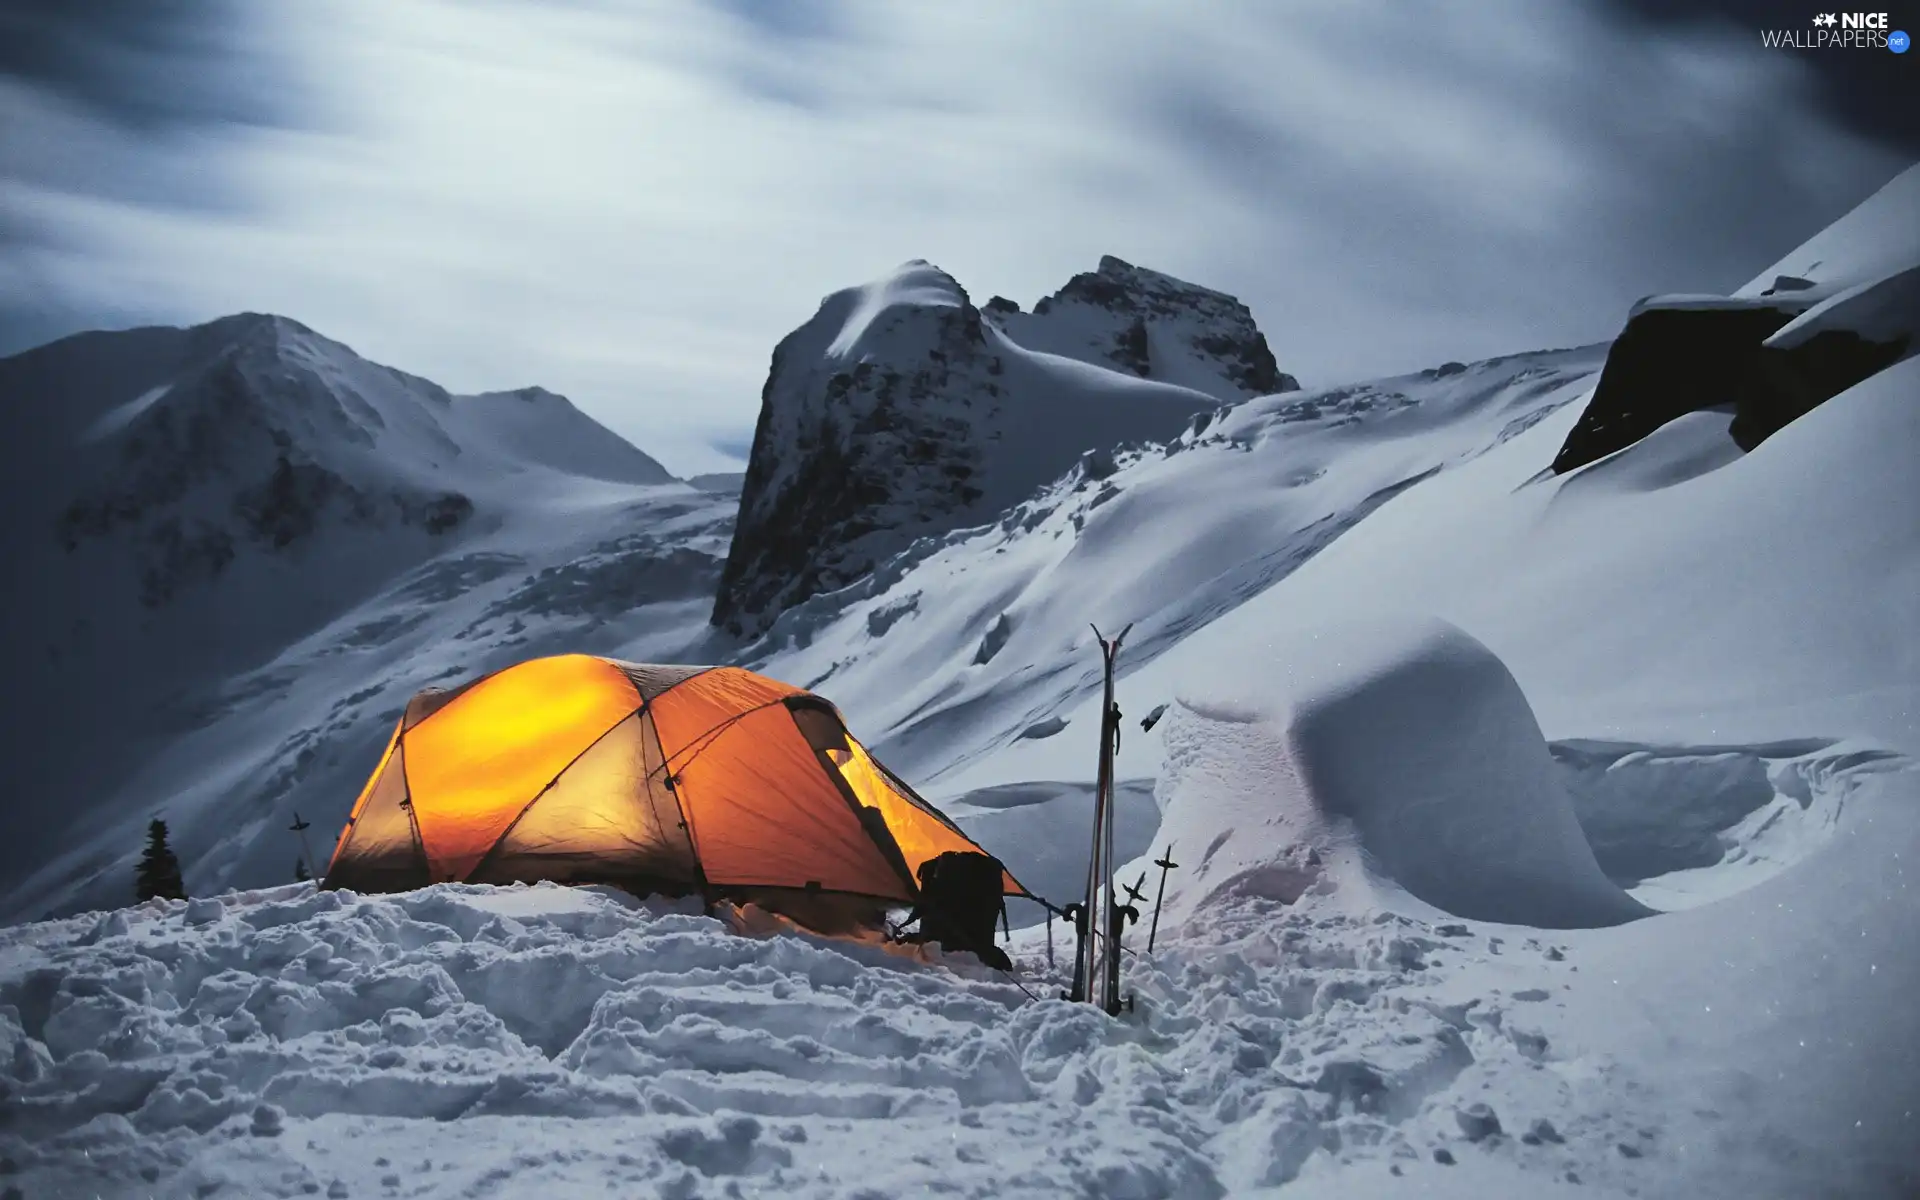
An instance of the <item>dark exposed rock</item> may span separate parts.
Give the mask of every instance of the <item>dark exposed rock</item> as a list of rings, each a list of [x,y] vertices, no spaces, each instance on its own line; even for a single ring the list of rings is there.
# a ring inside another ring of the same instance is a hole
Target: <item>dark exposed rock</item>
[[[1455,1112],[1456,1123],[1469,1141],[1479,1142],[1502,1132],[1501,1124],[1492,1107],[1484,1103],[1475,1103]]]
[[[1118,471],[1118,465],[1112,451],[1102,449],[1087,452],[1081,459],[1079,467],[1082,478],[1091,481],[1099,481],[1108,479]]]
[[[869,611],[867,622],[869,636],[876,638],[882,637],[901,620],[917,612],[921,593],[915,591],[899,601]]]
[[[694,475],[685,480],[687,484],[701,491],[726,495],[738,495],[743,487],[745,477],[743,472],[725,472]]]
[[[1571,471],[1631,445],[1680,416],[1703,409],[1738,404],[1742,396],[1762,386],[1761,343],[1795,316],[1794,308],[1743,306],[1718,308],[1647,308],[1634,314],[1612,346],[1591,400],[1551,465],[1555,474]]]
[[[1288,388],[1247,308],[1232,298],[1109,258],[1026,313],[1002,297],[976,309],[958,283],[925,262],[911,263],[889,281],[829,297],[815,318],[783,339],[773,355],[741,496],[739,519],[712,613],[712,623],[738,636],[760,636],[790,607],[850,585],[914,541],[992,517],[1084,458],[1083,479],[1099,479],[1115,470],[1109,446],[1131,437],[1158,442],[1175,436],[1192,411],[1208,402]],[[1063,377],[1041,359],[1013,361],[1003,337],[1026,349],[1073,359],[1180,388],[1109,390],[1078,372]],[[1085,420],[1059,415],[1064,381],[1084,409]],[[1037,421],[1029,407],[1051,413]]]
[[[1065,729],[1069,722],[1065,719],[1058,716],[1050,716],[1024,727],[1016,736],[1016,740],[1031,739],[1045,739],[1056,735]]]
[[[1013,630],[1013,624],[1009,615],[1003,612],[996,619],[984,635],[973,660],[976,665],[987,663],[997,655],[1011,637]]]
[[[1298,390],[1297,380],[1280,371],[1265,337],[1244,304],[1232,296],[1104,255],[1096,271],[1074,276],[1060,291],[1036,304],[1031,318],[1048,318],[1071,308],[1101,313],[1112,331],[1107,342],[1094,348],[1104,362],[1143,377],[1163,378],[1148,351],[1149,330],[1160,330],[1164,346],[1181,346],[1205,372],[1217,377],[1234,398]],[[1044,335],[1034,338],[1040,348],[1073,355],[1073,347],[1051,343]],[[1026,329],[1016,329],[1016,341]]]
[[[1749,451],[1792,421],[1904,356],[1909,347],[1906,337],[1877,342],[1843,330],[1825,330],[1785,348],[1762,344],[1808,306],[1808,298],[1791,295],[1805,282],[1782,277],[1768,293],[1787,293],[1765,302],[1730,300],[1670,306],[1643,302],[1614,343],[1589,404],[1552,463],[1554,473],[1569,472],[1633,444],[1665,424],[1688,413],[1716,407],[1733,411],[1730,434],[1741,448]]]
[[[1760,369],[1767,385],[1742,398],[1730,427],[1731,436],[1744,449],[1749,451],[1779,430],[1841,392],[1900,360],[1911,349],[1907,337],[1877,343],[1845,330],[1825,330],[1788,349],[1762,348]]]
[[[1118,365],[1145,379],[1150,374],[1151,358],[1144,318],[1135,316],[1116,337],[1112,357]]]
[[[843,586],[870,568],[873,561],[848,547],[875,531],[932,528],[939,517],[978,498],[980,490],[969,481],[980,470],[982,449],[960,409],[972,405],[984,389],[954,377],[983,373],[988,353],[975,308],[964,303],[958,308],[916,311],[915,319],[930,325],[935,345],[922,363],[894,365],[866,359],[808,386],[822,365],[794,361],[807,326],[782,341],[774,354],[743,488],[739,522],[720,581],[712,622],[734,633],[758,632],[787,604]]]
[[[1388,1093],[1388,1084],[1377,1070],[1365,1062],[1337,1060],[1326,1064],[1312,1086],[1315,1090],[1331,1096],[1336,1110],[1342,1106],[1349,1106],[1356,1112],[1375,1112]]]

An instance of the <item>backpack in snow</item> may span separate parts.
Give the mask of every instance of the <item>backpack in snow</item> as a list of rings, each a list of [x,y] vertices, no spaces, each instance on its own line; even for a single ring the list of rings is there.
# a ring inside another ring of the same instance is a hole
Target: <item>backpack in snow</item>
[[[1004,918],[1003,864],[988,854],[964,851],[948,851],[922,863],[917,872],[921,895],[916,911],[921,927],[915,941],[938,943],[944,950],[973,952],[987,965],[1010,971],[1012,962],[994,942],[995,924]]]

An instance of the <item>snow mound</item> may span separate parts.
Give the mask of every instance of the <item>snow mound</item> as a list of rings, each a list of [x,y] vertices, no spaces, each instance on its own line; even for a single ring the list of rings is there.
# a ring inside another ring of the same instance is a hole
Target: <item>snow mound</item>
[[[1902,355],[1920,351],[1920,263],[1898,273],[1852,285],[1809,308],[1767,339],[1765,346],[1788,351],[1805,344],[1824,333],[1846,332],[1875,343],[1900,343]]]
[[[1651,912],[1604,876],[1525,698],[1504,664],[1480,643],[1444,621],[1379,619],[1316,630],[1302,639],[1243,657],[1244,674],[1188,684],[1167,720],[1161,842],[1176,841],[1196,857],[1180,888],[1177,913],[1225,895],[1253,894],[1291,901],[1307,889],[1357,884],[1383,897],[1400,889],[1442,912],[1478,920],[1548,928],[1609,927]]]
[[[1806,740],[1756,745],[1663,746],[1575,738],[1550,745],[1588,841],[1603,871],[1637,898],[1664,911],[1695,907],[1746,891],[1816,853],[1837,833],[1848,797],[1863,780],[1880,773],[1907,769],[1903,756],[1869,742]]]

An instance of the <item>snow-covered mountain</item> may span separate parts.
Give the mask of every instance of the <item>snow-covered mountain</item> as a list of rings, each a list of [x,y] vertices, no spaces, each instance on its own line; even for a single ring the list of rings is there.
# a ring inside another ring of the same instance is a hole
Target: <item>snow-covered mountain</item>
[[[1096,271],[1077,274],[1059,291],[1038,301],[1029,314],[1004,297],[992,297],[982,312],[1022,347],[1127,371],[1137,376],[1187,387],[1231,401],[1297,389],[1297,380],[1282,371],[1249,309],[1236,298],[1104,255]]]
[[[735,634],[758,635],[788,606],[850,584],[916,540],[996,517],[1052,480],[1082,454],[1174,435],[1189,416],[1229,400],[1290,387],[1245,307],[1225,296],[1107,257],[1096,274],[1082,274],[1029,315],[998,299],[982,312],[954,279],[926,262],[910,262],[882,279],[829,296],[813,318],[782,341],[775,351],[744,486],[738,528],[714,611],[714,623]]]
[[[6,908],[112,901],[132,831],[157,811],[178,824],[190,875],[203,888],[292,870],[284,829],[296,809],[333,824],[389,714],[432,675],[499,662],[554,630],[557,645],[606,638],[670,612],[688,641],[699,637],[731,523],[730,499],[688,486],[560,397],[537,388],[467,397],[374,363],[286,318],[248,314],[193,328],[84,334],[0,362],[0,395],[14,432],[4,447],[8,559],[28,585],[8,588],[9,732],[17,797],[0,810],[0,876]]]
[[[724,586],[731,501],[678,483],[614,482],[540,464],[604,460],[542,452],[506,496],[449,466],[373,477],[324,460],[365,495],[438,485],[470,498],[473,512],[437,534],[384,513],[377,529],[328,514],[324,537],[373,539],[415,555],[258,660],[204,683],[92,811],[83,836],[36,840],[45,867],[8,894],[14,913],[92,901],[126,885],[139,822],[156,809],[183,829],[192,900],[22,927],[0,939],[0,1082],[16,1116],[0,1140],[23,1190],[109,1195],[366,1194],[740,1194],[1142,1195],[1804,1197],[1904,1200],[1920,1187],[1920,949],[1920,768],[1920,495],[1912,484],[1920,389],[1908,288],[1916,168],[1743,290],[1822,294],[1764,339],[1818,326],[1904,349],[1756,440],[1735,436],[1744,389],[1668,413],[1581,464],[1556,461],[1595,407],[1616,346],[1543,351],[1352,385],[1247,397],[1133,373],[1096,331],[1035,349],[1008,305],[975,312],[953,281],[923,265],[836,297],[777,354]],[[412,688],[553,648],[742,662],[832,697],[866,741],[1045,896],[1071,900],[1082,882],[1101,697],[1090,624],[1131,628],[1121,660],[1120,876],[1152,886],[1151,851],[1176,857],[1155,951],[1126,959],[1138,1007],[1118,1020],[1055,1001],[1068,933],[1015,911],[1019,988],[965,960],[795,935],[756,910],[698,912],[586,890],[441,887],[393,899],[281,889],[208,894],[286,878],[292,806],[330,833]],[[123,362],[105,401],[65,421],[69,441],[155,383]],[[819,537],[829,570],[790,587],[783,531]],[[1040,418],[1117,410],[1084,445]],[[738,642],[706,626],[713,590],[745,632]],[[944,468],[968,467],[977,498],[941,491]],[[987,384],[1042,403],[980,408]],[[478,462],[480,440],[432,421]],[[41,515],[53,552],[63,493]]]

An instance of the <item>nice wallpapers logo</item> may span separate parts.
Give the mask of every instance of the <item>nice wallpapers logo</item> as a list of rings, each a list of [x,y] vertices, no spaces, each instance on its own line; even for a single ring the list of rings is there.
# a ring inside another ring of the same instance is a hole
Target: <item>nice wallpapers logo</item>
[[[1890,28],[1889,14],[1860,12],[1840,13],[1817,13],[1810,20],[1811,29],[1776,29],[1762,30],[1763,45],[1773,48],[1804,50],[1829,49],[1887,49],[1896,54],[1904,54],[1910,46],[1910,36],[1904,31]]]

